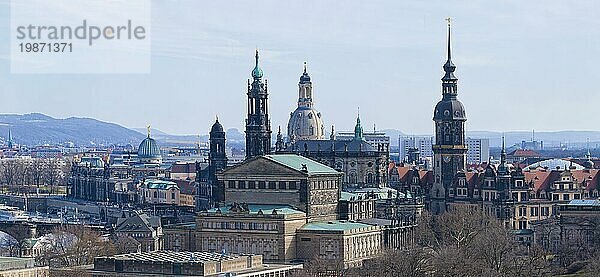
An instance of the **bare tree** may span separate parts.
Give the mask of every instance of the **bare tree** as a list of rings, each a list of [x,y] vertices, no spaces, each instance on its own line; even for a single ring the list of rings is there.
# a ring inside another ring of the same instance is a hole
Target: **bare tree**
[[[545,262],[546,253],[539,251],[530,251],[531,249],[518,243],[512,231],[506,228],[501,222],[473,207],[456,207],[442,215],[434,216],[425,214],[419,223],[416,241],[416,247],[432,252],[432,257],[429,261],[433,271],[432,275],[437,276],[520,276],[533,272],[540,273],[548,271],[549,263]]]
[[[19,242],[13,237],[5,233],[0,233],[0,255],[5,256],[15,257],[19,256],[20,249]]]
[[[37,158],[39,159],[34,159],[30,165],[30,170],[29,170],[31,178],[31,182],[36,186],[36,190],[39,191],[40,187],[43,183],[44,171],[45,166],[46,168],[46,160]]]
[[[5,185],[7,190],[10,191],[14,191],[15,185],[18,178],[18,170],[19,170],[16,159],[4,159],[0,161],[0,167],[2,175],[2,181]]]
[[[94,257],[114,254],[115,248],[113,244],[107,239],[101,236],[99,233],[81,225],[75,225],[56,229],[51,235],[49,241],[45,246],[43,250],[43,254],[39,257],[39,264],[46,265],[59,268],[64,267],[74,267],[93,263]]]
[[[58,160],[56,159],[48,159],[46,162],[46,166],[44,172],[44,180],[49,189],[49,194],[53,194],[56,186],[61,182],[65,175]]]
[[[423,277],[427,276],[432,272],[431,259],[432,257],[430,252],[417,248],[413,248],[406,250],[388,250],[372,260],[366,261],[362,268],[358,269],[357,273],[361,276],[379,276],[402,277]]]

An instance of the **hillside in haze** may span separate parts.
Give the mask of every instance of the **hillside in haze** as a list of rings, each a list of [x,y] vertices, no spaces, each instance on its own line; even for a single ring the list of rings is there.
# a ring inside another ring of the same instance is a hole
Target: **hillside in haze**
[[[10,127],[14,143],[31,146],[47,144],[51,145],[72,143],[78,146],[93,146],[122,145],[131,144],[136,147],[141,140],[145,138],[147,132],[146,128],[136,128],[130,129],[114,123],[105,122],[90,118],[82,118],[72,117],[64,119],[59,119],[37,113],[23,115],[9,114],[0,114],[0,141],[5,141]],[[589,143],[589,147],[596,148],[600,145],[600,131],[557,131],[553,132],[535,132],[535,140],[544,141],[544,145],[549,147],[566,144],[571,147],[584,147]],[[503,132],[479,131],[469,131],[466,136],[474,138],[490,138],[490,146],[500,146],[502,135],[506,137],[507,146],[518,144],[522,141],[528,141],[532,139],[533,133],[524,131]],[[208,142],[208,134],[194,135],[174,135],[152,128],[151,135],[163,146],[188,145],[194,145],[198,142]],[[245,137],[244,132],[234,128],[226,130],[228,143],[237,147],[243,147]],[[398,136],[408,133],[393,129],[380,130],[390,136],[391,145],[398,145]],[[272,138],[275,140],[275,133]]]
[[[59,119],[37,113],[23,115],[9,114],[0,114],[0,137],[5,142],[10,128],[14,143],[18,144],[31,146],[49,144],[51,145],[72,143],[79,146],[109,145],[114,144],[128,144],[137,145],[145,137],[140,133],[113,123],[109,123],[89,118],[80,118],[72,117],[64,119]]]

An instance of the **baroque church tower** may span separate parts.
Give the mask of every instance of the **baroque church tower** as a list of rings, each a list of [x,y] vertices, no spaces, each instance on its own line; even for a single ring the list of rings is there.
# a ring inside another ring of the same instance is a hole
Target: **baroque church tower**
[[[435,123],[435,144],[433,145],[434,159],[434,183],[430,192],[431,206],[430,208],[433,213],[443,213],[446,209],[447,188],[453,183],[456,173],[465,170],[466,156],[467,148],[465,144],[465,121],[467,120],[465,110],[463,105],[457,98],[458,94],[457,85],[458,80],[454,74],[456,68],[451,59],[451,26],[449,18],[448,20],[448,37],[447,60],[443,67],[445,74],[442,79],[442,100],[438,102],[435,108],[433,119]]]
[[[209,176],[211,182],[216,182],[216,173],[226,168],[228,159],[227,158],[225,150],[226,142],[226,134],[223,127],[220,123],[217,118],[215,122],[212,126],[209,136],[210,151],[209,152]]]
[[[301,140],[319,140],[324,139],[324,128],[323,121],[321,117],[321,113],[314,109],[313,105],[313,89],[311,79],[307,71],[307,66],[305,61],[304,66],[304,70],[301,76],[298,84],[299,90],[298,105],[295,111],[290,114],[287,133],[289,142],[292,143]]]
[[[248,81],[248,112],[246,122],[246,159],[249,159],[258,156],[271,154],[271,130],[268,109],[268,95],[267,82],[262,80],[263,76],[263,72],[259,65],[259,54],[257,49],[255,57],[256,63],[252,73],[253,82]]]

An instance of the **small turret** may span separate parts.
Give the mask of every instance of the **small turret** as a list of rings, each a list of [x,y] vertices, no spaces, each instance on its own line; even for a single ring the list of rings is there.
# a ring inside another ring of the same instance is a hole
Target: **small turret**
[[[355,126],[354,135],[354,140],[363,140],[363,129],[361,125],[360,116],[360,112],[359,110],[357,118],[357,122]]]

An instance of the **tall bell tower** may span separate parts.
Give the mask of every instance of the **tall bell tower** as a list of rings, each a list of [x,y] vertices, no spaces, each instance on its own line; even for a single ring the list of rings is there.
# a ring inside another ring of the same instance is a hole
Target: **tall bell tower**
[[[430,193],[431,204],[429,208],[434,213],[443,213],[446,209],[446,203],[447,189],[454,180],[456,173],[465,169],[467,148],[465,144],[465,123],[467,119],[463,104],[458,99],[457,82],[458,80],[454,74],[456,67],[453,63],[451,57],[451,25],[449,17],[448,20],[448,33],[447,60],[443,67],[445,74],[442,79],[442,98],[435,107],[433,120],[435,123],[435,144],[433,145],[434,159],[434,183]]]
[[[259,55],[258,50],[256,50],[255,59],[256,63],[252,73],[253,82],[248,81],[248,104],[248,112],[246,122],[246,127],[245,131],[246,135],[246,159],[249,159],[258,156],[271,154],[271,130],[268,109],[268,95],[267,82],[262,80],[263,72],[259,65]]]

